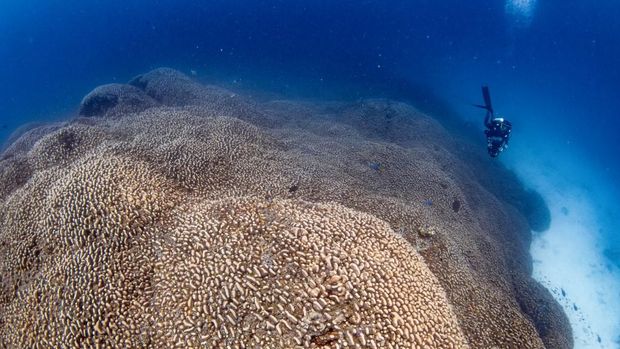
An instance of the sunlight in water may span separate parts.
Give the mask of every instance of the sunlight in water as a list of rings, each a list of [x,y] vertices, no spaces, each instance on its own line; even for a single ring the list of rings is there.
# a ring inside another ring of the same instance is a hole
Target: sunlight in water
[[[513,18],[517,26],[527,27],[531,22],[536,4],[536,0],[507,0],[505,7],[506,13]]]

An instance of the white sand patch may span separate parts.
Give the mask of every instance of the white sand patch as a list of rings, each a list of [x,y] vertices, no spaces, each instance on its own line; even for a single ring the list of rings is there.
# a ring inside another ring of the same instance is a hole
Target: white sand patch
[[[514,166],[515,170],[527,184],[541,193],[547,202],[551,211],[552,219],[550,229],[544,233],[536,235],[531,246],[531,252],[534,262],[534,277],[549,289],[557,300],[563,307],[572,325],[575,344],[575,348],[620,348],[620,273],[603,255],[604,243],[599,229],[617,229],[617,227],[607,226],[601,214],[602,208],[614,204],[612,183],[606,183],[574,153],[559,157],[557,149],[567,149],[566,145],[553,147],[547,144],[537,149],[555,150],[553,152],[532,154],[531,150],[515,149],[509,160]]]
[[[550,229],[533,240],[531,251],[534,262],[534,277],[546,286],[563,306],[573,328],[576,348],[617,348],[618,344],[612,343],[620,330],[620,282],[617,271],[604,258],[598,243],[598,225],[590,202],[580,194],[545,192],[541,194],[549,201],[553,221]]]

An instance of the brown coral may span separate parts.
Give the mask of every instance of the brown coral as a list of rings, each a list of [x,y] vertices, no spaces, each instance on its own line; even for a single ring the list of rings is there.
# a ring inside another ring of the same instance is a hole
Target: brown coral
[[[166,106],[114,118],[78,119],[62,129],[28,133],[40,137],[0,162],[3,199],[0,203],[0,270],[3,274],[0,313],[6,315],[0,333],[7,346],[41,338],[78,345],[161,346],[215,340],[229,332],[255,329],[255,341],[289,344],[300,338],[303,346],[361,346],[382,337],[386,345],[406,341],[409,322],[409,342],[444,347],[464,345],[463,334],[472,347],[543,348],[543,341],[570,348],[570,332],[563,314],[553,307],[554,316],[540,316],[534,302],[545,289],[532,287],[527,256],[527,221],[511,205],[488,192],[479,182],[480,172],[459,159],[464,145],[449,137],[438,123],[405,104],[378,100],[349,104],[308,104],[279,101],[259,105],[219,88],[205,88],[166,69],[143,75],[131,83]],[[270,302],[259,303],[272,318],[225,325],[246,311],[258,311],[256,304],[241,303],[233,281],[243,265],[278,266],[275,276],[266,269],[268,281],[263,283],[251,266],[245,273],[258,281],[249,283]],[[339,269],[305,270],[305,263],[323,259],[339,258]],[[370,333],[355,331],[354,324],[382,324],[383,330]],[[406,311],[397,318],[381,315],[389,302]],[[359,296],[359,311],[350,303],[340,304],[342,291]],[[304,323],[303,307],[318,313],[318,329],[310,317]],[[359,264],[376,266],[354,283]],[[417,236],[419,227],[433,227],[435,235],[424,238]],[[381,128],[388,114],[401,125]],[[221,278],[206,276],[211,267],[221,268]],[[20,168],[31,169],[21,180],[12,180]],[[411,282],[390,284],[387,279],[404,280],[418,274]],[[291,291],[314,280],[305,293]],[[213,308],[201,309],[206,299],[213,301]],[[373,162],[381,163],[381,172],[368,166]],[[389,283],[384,290],[367,283]],[[318,258],[310,258],[316,251],[310,240],[318,244]],[[349,314],[351,306],[361,317]],[[227,299],[226,307],[214,307]],[[324,316],[317,309],[330,309]],[[542,324],[547,332],[536,331]],[[432,198],[432,207],[423,203]],[[296,256],[293,250],[308,254]],[[412,249],[418,249],[424,261]]]
[[[344,347],[362,345],[372,348],[387,345],[442,347],[465,347],[465,341],[440,286],[421,259],[405,241],[393,234],[387,224],[373,217],[333,204],[316,205],[299,201],[278,200],[269,202],[253,199],[231,199],[214,202],[191,197],[181,200],[179,188],[161,176],[155,175],[149,166],[104,152],[82,158],[54,182],[41,202],[31,202],[26,198],[9,206],[9,216],[18,217],[25,208],[35,206],[41,209],[35,235],[25,231],[28,227],[4,225],[24,238],[2,254],[2,270],[11,275],[9,292],[3,292],[3,324],[1,334],[4,345],[19,347],[58,346],[160,347],[237,346],[283,347],[323,345]],[[31,191],[40,192],[35,179]]]

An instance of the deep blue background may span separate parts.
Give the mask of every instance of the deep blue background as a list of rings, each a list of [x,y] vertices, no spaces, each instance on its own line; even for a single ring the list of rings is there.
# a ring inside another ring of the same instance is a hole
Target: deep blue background
[[[195,70],[198,78],[250,90],[259,90],[292,96],[331,98],[354,98],[364,95],[389,95],[413,100],[425,108],[458,113],[462,119],[477,123],[483,115],[469,105],[480,101],[479,84],[490,83],[496,108],[510,117],[516,127],[514,142],[518,142],[518,131],[535,135],[542,144],[547,136],[559,137],[569,151],[586,155],[596,167],[610,178],[620,177],[619,97],[620,69],[620,4],[612,0],[538,1],[530,26],[520,26],[517,20],[506,14],[504,1],[420,0],[381,1],[221,0],[208,1],[152,0],[129,1],[23,0],[0,4],[0,139],[4,139],[13,129],[27,121],[64,118],[75,111],[82,96],[97,85],[114,81],[123,82],[138,74],[159,66],[170,66],[189,72]]]
[[[616,136],[620,107],[616,93],[620,77],[618,65],[620,58],[620,6],[612,1],[545,1],[537,4],[531,25],[527,28],[514,28],[505,12],[503,1],[303,1],[299,0],[277,1],[75,1],[27,0],[0,6],[0,67],[1,95],[0,112],[8,129],[22,122],[19,118],[45,118],[76,106],[81,96],[94,86],[115,79],[123,81],[151,67],[166,65],[195,70],[204,77],[236,80],[246,84],[257,84],[283,92],[295,92],[311,96],[322,83],[322,91],[354,82],[372,93],[385,92],[393,78],[392,91],[407,95],[410,83],[430,85],[440,97],[445,89],[453,92],[445,99],[458,105],[479,97],[477,87],[482,82],[505,83],[511,90],[492,90],[497,101],[517,101],[522,105],[542,105],[548,112],[547,118],[564,128],[594,156],[609,161],[620,147]],[[451,78],[463,70],[478,74],[459,81]]]

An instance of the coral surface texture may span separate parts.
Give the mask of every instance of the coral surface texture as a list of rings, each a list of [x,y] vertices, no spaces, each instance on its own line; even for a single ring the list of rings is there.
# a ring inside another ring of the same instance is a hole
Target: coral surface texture
[[[13,136],[0,157],[0,348],[558,348],[572,348],[572,333],[565,315],[548,291],[531,278],[532,263],[528,252],[532,230],[547,224],[548,210],[538,194],[524,188],[512,173],[486,157],[485,149],[447,131],[440,122],[405,103],[378,98],[347,102],[259,100],[215,86],[203,85],[172,69],[159,68],[121,84],[101,85],[85,97],[75,118],[67,122],[26,126]]]

